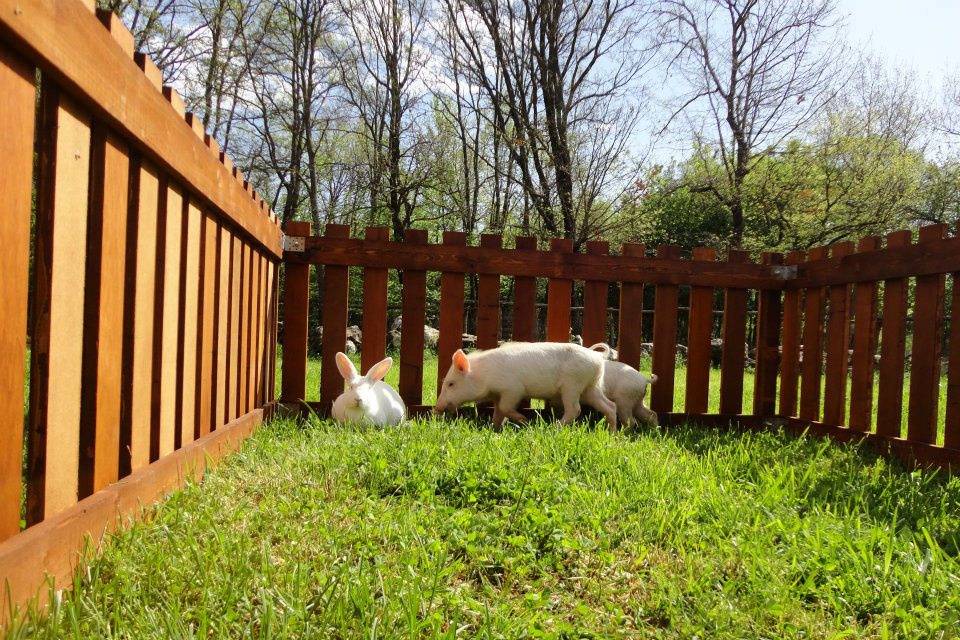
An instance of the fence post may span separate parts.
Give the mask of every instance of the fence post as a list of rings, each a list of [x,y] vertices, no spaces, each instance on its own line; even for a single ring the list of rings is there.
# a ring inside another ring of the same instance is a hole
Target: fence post
[[[281,384],[281,402],[294,403],[302,402],[305,397],[309,303],[309,263],[284,262],[285,274],[283,316],[284,321]],[[284,231],[289,236],[310,236],[312,226],[307,222],[288,222]]]
[[[781,321],[781,291],[777,289],[760,290],[757,316],[756,361],[753,414],[763,417],[773,417],[776,412],[776,387],[778,370],[780,359],[779,348]],[[762,259],[764,265],[771,266],[783,264],[783,255],[778,253],[764,253]]]

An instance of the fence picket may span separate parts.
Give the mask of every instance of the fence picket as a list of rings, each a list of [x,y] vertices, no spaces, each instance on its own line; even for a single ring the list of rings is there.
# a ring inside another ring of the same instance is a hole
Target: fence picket
[[[800,367],[801,305],[800,289],[785,289],[783,299],[781,377],[780,384],[779,415],[784,416],[797,416],[798,387]],[[800,265],[804,259],[803,252],[794,251],[787,254],[784,263],[788,265]]]
[[[537,315],[536,310],[537,288],[536,277],[514,277],[513,333],[511,338],[515,341],[537,341]],[[536,238],[527,236],[516,237],[515,245],[517,252],[535,252],[537,248]]]
[[[960,272],[953,272],[951,276],[951,294],[948,363],[947,395],[946,399],[944,446],[949,448],[960,449]]]
[[[714,288],[702,286],[692,286],[690,293],[687,345],[688,349],[686,386],[685,393],[685,411],[692,414],[707,413],[708,407],[711,355],[711,345],[713,318]],[[698,247],[693,250],[693,260],[714,261],[716,256],[715,250],[707,247]]]
[[[160,367],[158,383],[159,417],[157,432],[157,455],[162,457],[174,451],[177,439],[179,383],[179,345],[181,341],[182,326],[179,320],[179,310],[183,300],[181,296],[181,261],[183,226],[183,199],[180,191],[171,183],[164,179],[159,186],[158,212],[162,210],[163,229],[158,226],[157,233],[163,235],[162,247],[158,240],[157,247],[162,252],[157,255],[155,265],[156,279],[162,281],[162,296],[155,300],[153,326],[161,341],[160,348],[150,355],[146,354],[146,345],[135,344],[135,362],[143,362],[155,357]],[[133,446],[131,454],[131,470],[150,462],[152,450],[145,456],[139,456],[137,447]],[[157,318],[157,305],[160,305],[161,313]],[[138,277],[141,272],[138,260]]]
[[[349,285],[348,267],[326,265],[324,273],[324,293],[322,315],[322,324],[323,328],[320,399],[324,411],[328,411],[334,400],[344,391],[344,381],[336,366],[336,354],[345,348]],[[332,237],[349,237],[350,229],[348,225],[326,224],[325,235]]]
[[[495,348],[498,344],[500,329],[500,276],[493,274],[482,274],[478,276],[476,328],[477,344],[477,349],[486,349]],[[480,247],[490,249],[499,250],[502,246],[502,236],[498,234],[481,234]]]
[[[823,287],[812,287],[805,290],[802,354],[799,417],[806,420],[819,421],[820,411],[821,382],[823,349],[822,345],[824,314]],[[818,247],[810,250],[807,257],[809,262],[825,258],[828,250],[824,247]]]
[[[764,290],[759,292],[756,327],[756,359],[753,410],[754,415],[763,416],[774,415],[776,406],[776,389],[778,373],[782,307],[780,290]],[[783,255],[778,253],[763,253],[763,264],[773,266],[783,264]]]
[[[400,396],[408,406],[422,404],[422,392],[426,287],[426,272],[419,270],[403,270],[402,311],[399,389]],[[406,229],[404,234],[405,242],[415,245],[427,245],[427,231],[416,229]]]
[[[24,368],[28,307],[32,175],[33,171],[35,103],[34,69],[5,46],[0,44],[0,92],[4,97],[4,116],[0,121],[0,137],[4,142],[4,153],[0,160],[0,193],[4,193],[5,213],[0,229],[0,245],[4,248],[0,255],[0,297],[4,310],[4,320],[0,325],[0,426],[0,501],[0,542],[19,532],[22,482]]]
[[[826,330],[825,382],[824,395],[823,423],[836,426],[844,424],[848,365],[849,333],[849,314],[848,309],[850,294],[849,284],[831,285],[828,290],[829,314]],[[830,258],[841,259],[854,251],[851,242],[842,242],[831,246]]]
[[[464,293],[465,275],[460,272],[445,272],[441,274],[440,293],[439,328],[437,385],[438,393],[442,386],[442,382],[452,361],[452,354],[462,346],[462,338],[464,323]],[[443,245],[466,245],[466,236],[465,232],[449,231],[443,231]]]
[[[942,316],[945,279],[943,274],[918,276],[916,282],[908,414],[908,440],[934,444],[937,439],[937,423],[940,383],[940,356],[942,332]],[[946,225],[923,226],[919,231],[918,241],[921,245],[941,240],[945,237]]]
[[[653,355],[652,370],[659,380],[652,386],[651,409],[656,412],[671,412],[673,407],[675,364],[676,366],[676,347],[678,324],[678,299],[679,289],[677,285],[667,284],[657,284],[655,290],[653,341]],[[663,245],[657,248],[657,258],[679,259],[680,255],[679,247],[671,245]]]
[[[902,396],[903,390],[906,331],[906,317],[908,297],[907,282],[905,278],[884,280],[884,285],[878,390],[877,401],[877,434],[886,436],[899,437],[902,429]],[[886,236],[887,248],[904,247],[911,245],[911,232],[906,230],[891,233]]]
[[[719,410],[721,414],[738,414],[742,412],[743,396],[743,382],[745,366],[747,297],[747,290],[740,288],[726,288],[724,294],[724,305],[722,331],[722,346],[720,392],[720,406]],[[727,260],[730,263],[745,264],[750,262],[748,251],[730,250]]]
[[[643,283],[627,282],[621,282],[620,287],[618,341],[618,352],[619,360],[635,368],[639,367],[641,354],[642,334],[643,299]],[[646,249],[644,245],[627,243],[622,246],[621,253],[624,258],[643,259]]]
[[[230,297],[230,251],[232,244],[232,234],[225,228],[219,225],[219,236],[217,258],[217,277],[215,293],[216,301],[214,339],[215,350],[214,361],[215,380],[213,398],[213,429],[219,428],[226,424],[226,391],[227,387],[229,319]]]
[[[197,401],[198,331],[200,315],[201,242],[203,237],[203,215],[194,201],[184,197],[184,207],[185,215],[183,221],[182,242],[181,293],[183,301],[180,307],[182,340],[179,348],[183,355],[179,369],[180,385],[178,416],[179,422],[177,433],[179,439],[175,444],[179,448],[194,441],[197,415]]]
[[[609,286],[608,281],[586,281],[584,285],[583,300],[583,324],[582,337],[584,345],[588,346],[598,343],[607,341],[607,313]],[[587,241],[587,254],[592,255],[609,255],[609,244],[604,241]]]
[[[363,271],[363,300],[361,369],[364,373],[377,362],[383,359],[386,353],[387,319],[388,285],[388,269],[366,266]],[[368,227],[365,232],[365,238],[372,241],[389,241],[389,230],[385,227]]]
[[[218,234],[216,221],[210,215],[204,215],[202,221],[200,259],[200,278],[198,328],[198,361],[197,365],[198,379],[204,384],[198,384],[196,396],[197,408],[194,430],[194,439],[199,438],[210,433],[213,423],[213,386],[215,371],[214,357],[216,349],[214,330],[216,321],[216,284],[218,277],[217,268]]]
[[[228,418],[231,422],[239,416],[241,337],[242,333],[241,318],[243,240],[238,236],[234,236],[231,254],[231,279],[230,358],[230,365],[227,395],[227,408]],[[298,305],[306,305],[308,301],[308,291],[304,288],[297,288],[296,278],[288,275],[287,286],[291,287],[291,295],[302,293],[303,298],[294,302],[290,310],[291,317],[288,321],[295,325]],[[304,343],[303,352],[303,361],[304,374],[300,377],[301,391],[305,381],[305,368],[306,348]],[[303,339],[306,342],[305,329],[306,318],[304,316]],[[287,366],[285,346],[283,367]],[[305,278],[309,278],[309,267],[306,268]],[[304,306],[303,315],[307,314]],[[297,359],[292,356],[292,361]]]
[[[553,342],[569,342],[571,333],[571,314],[572,280],[561,278],[550,278],[548,282],[547,303],[546,340]],[[573,254],[573,242],[569,239],[553,238],[551,242],[551,253],[563,258],[563,254]]]
[[[877,282],[862,282],[856,284],[854,294],[854,315],[853,352],[851,357],[850,414],[848,422],[851,429],[866,432],[871,430],[873,404],[874,363],[877,341]],[[858,253],[875,251],[880,248],[880,237],[870,236],[860,240],[857,246]]]
[[[281,383],[281,401],[289,403],[301,403],[305,398],[308,334],[309,296],[309,264],[287,262],[284,266],[285,273],[284,292],[284,306],[283,353]],[[285,234],[295,237],[309,236],[311,232],[310,223],[293,221],[286,224]],[[364,329],[365,339],[367,330],[365,325]]]

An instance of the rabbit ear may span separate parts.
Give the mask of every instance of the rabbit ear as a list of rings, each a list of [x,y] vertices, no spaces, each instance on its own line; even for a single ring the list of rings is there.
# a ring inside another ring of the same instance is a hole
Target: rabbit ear
[[[342,352],[337,352],[336,357],[336,361],[338,369],[345,380],[349,380],[358,375],[357,371],[350,359]]]
[[[393,361],[391,357],[386,357],[386,358],[375,364],[369,369],[366,375],[367,378],[372,381],[379,381],[383,379],[390,369],[392,367]]]

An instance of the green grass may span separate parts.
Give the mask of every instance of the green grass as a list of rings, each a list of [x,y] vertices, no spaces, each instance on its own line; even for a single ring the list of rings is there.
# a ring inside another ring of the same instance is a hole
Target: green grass
[[[771,433],[722,432],[695,427],[643,431],[630,437],[580,424],[567,428],[544,424],[498,433],[462,422],[424,421],[389,430],[344,428],[316,419],[303,426],[285,420],[263,427],[242,450],[197,485],[189,486],[155,509],[146,521],[110,537],[101,556],[78,575],[75,588],[41,617],[13,630],[10,637],[72,638],[227,637],[273,638],[592,637],[711,638],[956,637],[960,603],[960,479],[929,473],[909,473],[853,447]]]

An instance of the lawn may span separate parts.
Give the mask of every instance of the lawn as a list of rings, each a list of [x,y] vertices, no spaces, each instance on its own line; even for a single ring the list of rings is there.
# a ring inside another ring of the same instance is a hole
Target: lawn
[[[314,419],[303,425],[279,420],[260,429],[238,454],[152,511],[146,521],[116,534],[47,617],[12,631],[12,638],[178,637],[254,638],[609,637],[700,638],[956,637],[960,600],[960,479],[931,473],[910,473],[854,447],[772,433],[723,432],[694,426],[614,435],[583,423],[567,428],[542,423],[499,433],[466,422],[420,421],[385,431],[341,426]]]

